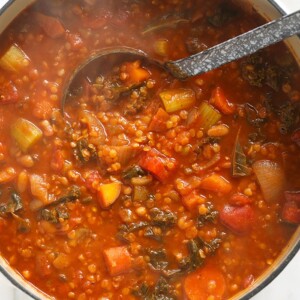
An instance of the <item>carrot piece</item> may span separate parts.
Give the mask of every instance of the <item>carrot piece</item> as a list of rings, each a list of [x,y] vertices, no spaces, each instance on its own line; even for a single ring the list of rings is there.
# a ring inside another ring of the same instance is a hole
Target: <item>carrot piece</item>
[[[218,109],[223,113],[228,115],[234,113],[236,109],[235,105],[228,101],[228,100],[225,95],[223,90],[219,87],[215,88],[209,101],[209,103],[216,107]]]
[[[65,29],[62,24],[59,20],[53,17],[42,14],[43,13],[36,12],[35,15],[36,20],[38,24],[47,35],[52,38],[57,38],[63,36],[65,32]]]
[[[104,257],[107,268],[111,276],[114,276],[129,272],[132,266],[132,264],[131,257],[126,247],[125,246],[121,246],[119,247],[114,247],[104,250]]]
[[[203,179],[200,185],[201,188],[207,190],[215,192],[219,192],[225,194],[229,193],[230,192],[232,188],[232,184],[223,177],[217,174],[211,174]]]
[[[149,125],[149,131],[160,132],[165,131],[167,128],[166,122],[168,121],[170,116],[169,115],[164,109],[160,108],[159,108],[155,115],[153,117]]]
[[[121,184],[120,182],[112,182],[114,183],[110,183],[102,185],[98,188],[98,200],[102,208],[107,208],[113,204],[116,201],[120,194],[122,185]]]
[[[167,169],[166,166],[168,162],[174,162],[172,159],[167,157],[155,149],[143,153],[139,162],[139,165],[144,169],[151,173],[159,180],[163,182],[169,177],[170,173]]]
[[[205,197],[201,195],[194,190],[190,194],[182,196],[182,202],[183,204],[188,210],[193,211],[194,211],[197,206],[197,205],[201,204],[205,202]]]
[[[213,267],[208,266],[194,272],[190,274],[185,278],[183,288],[186,299],[191,300],[206,300],[210,298],[210,296],[217,300],[217,299],[221,300],[226,288],[226,284],[225,279],[222,273]],[[215,283],[214,284],[214,289],[211,288],[211,282]]]
[[[129,85],[132,84],[137,84],[141,83],[146,80],[149,79],[150,75],[150,72],[146,69],[142,67],[141,66],[141,61],[137,60],[138,61],[131,62],[127,62],[122,65],[121,69],[123,69],[124,68],[126,73],[128,74],[128,78],[125,81],[125,83]]]
[[[225,206],[222,211],[221,209],[220,215],[220,219],[223,224],[234,232],[238,234],[243,234],[248,232],[251,228],[255,220],[255,213],[253,209],[250,205],[239,206],[225,205]]]

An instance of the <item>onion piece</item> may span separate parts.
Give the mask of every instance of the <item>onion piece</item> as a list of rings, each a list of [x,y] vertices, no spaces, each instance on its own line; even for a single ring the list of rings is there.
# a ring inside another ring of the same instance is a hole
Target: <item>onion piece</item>
[[[277,200],[283,194],[285,183],[285,176],[283,168],[277,163],[269,160],[259,160],[254,163],[252,167],[255,174],[259,183],[264,197],[267,202],[272,202]]]

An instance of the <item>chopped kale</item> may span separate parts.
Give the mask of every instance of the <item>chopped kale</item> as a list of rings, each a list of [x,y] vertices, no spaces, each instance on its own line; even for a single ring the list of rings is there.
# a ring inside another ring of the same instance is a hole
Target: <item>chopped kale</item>
[[[69,219],[69,214],[67,208],[62,204],[59,205],[55,207],[45,208],[40,211],[40,219],[53,223],[59,223],[59,220],[64,220]]]
[[[74,155],[77,160],[83,163],[96,159],[97,155],[97,151],[95,146],[92,144],[90,144],[86,138],[82,138],[76,142],[76,146],[74,150]]]
[[[133,166],[132,166],[123,171],[122,176],[123,179],[126,180],[130,180],[132,178],[136,177],[143,176],[147,175],[147,172],[140,167],[141,166],[135,165]]]
[[[291,132],[297,124],[299,120],[299,115],[300,111],[298,106],[294,103],[288,102],[280,107],[277,111],[277,115],[279,116],[280,126],[279,124],[279,129],[280,133],[284,135]]]
[[[0,207],[0,214],[13,213],[17,212],[22,209],[23,209],[23,205],[22,200],[18,193],[14,192],[11,192],[10,197],[7,203],[5,204],[1,204]]]
[[[116,237],[120,240],[124,242],[129,242],[127,235],[130,233],[137,231],[146,227],[150,225],[149,224],[148,222],[139,222],[137,223],[132,223],[128,225],[123,224],[123,225],[120,226],[118,231],[116,235]]]
[[[164,211],[157,208],[152,208],[150,211],[150,215],[152,224],[160,227],[165,228],[174,226],[177,220],[177,218],[175,214],[173,212],[169,211]]]
[[[172,289],[172,288],[164,277],[161,276],[156,283],[154,287],[150,287],[145,283],[143,283],[135,289],[132,291],[133,295],[140,298],[140,299],[147,300],[175,300],[178,298],[175,296],[175,292]]]
[[[267,120],[268,119],[259,117],[259,114],[256,108],[250,104],[248,103],[246,103],[244,107],[245,108],[246,118],[246,119],[248,123],[256,128],[260,128],[261,126],[267,122]]]
[[[188,273],[193,271],[202,265],[204,261],[204,258],[200,256],[200,249],[201,251],[204,245],[203,241],[199,238],[197,238],[192,240],[188,241],[187,245],[189,253],[189,255],[183,259],[182,259],[180,263],[180,267],[181,271],[188,272]]]
[[[166,252],[164,249],[160,249],[156,250],[151,249],[147,251],[150,259],[149,263],[152,268],[156,270],[165,270],[168,265],[167,257]]]
[[[252,86],[261,87],[266,85],[272,88],[273,90],[278,91],[283,84],[289,82],[289,77],[287,71],[274,63],[272,63],[267,59],[263,57],[262,52],[259,52],[249,56],[246,61],[241,64],[241,70],[243,78]]]
[[[144,237],[146,237],[154,240],[158,242],[162,242],[163,238],[163,233],[160,229],[159,227],[149,226],[147,226],[144,231]]]
[[[214,209],[214,207],[212,203],[208,202],[204,205],[206,205],[207,210],[206,214],[198,216],[197,219],[197,226],[198,228],[203,226],[208,222],[214,222],[214,221],[218,215],[218,211]]]
[[[81,194],[80,188],[78,186],[74,185],[73,185],[69,187],[65,195],[59,198],[55,201],[49,204],[48,207],[50,206],[54,206],[62,203],[73,202],[80,198]]]
[[[208,22],[215,27],[220,28],[227,24],[236,16],[237,13],[238,12],[224,3],[222,3],[217,9],[214,14],[214,15],[208,17]]]

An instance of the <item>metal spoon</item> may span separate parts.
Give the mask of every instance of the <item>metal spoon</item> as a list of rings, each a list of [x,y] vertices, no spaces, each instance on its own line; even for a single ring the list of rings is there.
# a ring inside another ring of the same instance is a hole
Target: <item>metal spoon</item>
[[[78,75],[84,71],[85,74],[91,74],[93,71],[98,73],[99,67],[102,72],[104,68],[110,69],[113,64],[124,61],[128,58],[142,59],[147,63],[155,64],[161,67],[175,77],[182,80],[217,68],[222,65],[251,54],[259,50],[296,34],[300,34],[300,10],[263,25],[243,34],[215,46],[211,48],[191,56],[175,61],[161,62],[150,58],[147,54],[140,50],[126,47],[112,48],[104,49],[94,53],[80,65],[76,69],[65,85],[64,92],[62,99],[62,108],[64,108],[65,102],[71,88],[74,84]]]

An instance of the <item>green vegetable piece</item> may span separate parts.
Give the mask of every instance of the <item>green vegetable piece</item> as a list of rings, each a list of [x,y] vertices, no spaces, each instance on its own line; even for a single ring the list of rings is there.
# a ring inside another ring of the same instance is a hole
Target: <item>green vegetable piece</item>
[[[12,125],[11,130],[11,134],[12,136],[18,144],[20,148],[23,152],[27,152],[31,147],[41,139],[42,135],[42,131],[35,125],[31,122],[25,119],[21,118],[20,118]]]
[[[209,129],[209,128],[215,124],[221,119],[221,115],[219,111],[218,111],[212,106],[206,102],[204,102],[200,105],[199,110],[199,119],[200,121],[199,126],[205,130]]]
[[[24,68],[29,65],[29,59],[25,53],[15,44],[13,44],[0,59],[0,67],[5,70],[8,71],[14,72],[18,72]]]
[[[165,110],[169,113],[175,112],[183,109],[187,109],[194,105],[194,104],[196,100],[195,92],[191,89],[181,88],[177,88],[179,89],[170,89],[162,91],[159,95],[164,104]]]

